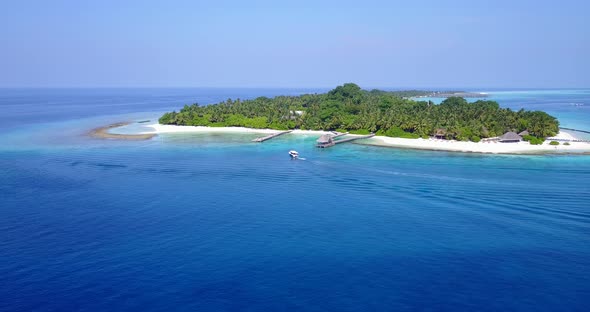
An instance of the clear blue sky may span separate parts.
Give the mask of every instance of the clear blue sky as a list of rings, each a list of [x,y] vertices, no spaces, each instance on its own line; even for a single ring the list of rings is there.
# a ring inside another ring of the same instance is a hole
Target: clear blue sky
[[[590,1],[518,1],[428,1],[424,0],[410,1],[153,1],[38,1],[3,1],[0,13],[0,87],[289,87],[329,87],[346,82],[355,82],[364,87],[590,87]]]

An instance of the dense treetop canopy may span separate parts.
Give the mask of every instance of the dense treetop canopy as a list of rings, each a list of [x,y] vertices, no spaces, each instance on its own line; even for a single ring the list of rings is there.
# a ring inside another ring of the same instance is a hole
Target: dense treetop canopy
[[[542,138],[554,135],[558,132],[558,120],[542,111],[516,111],[506,108],[501,108],[496,101],[481,100],[471,103],[460,97],[450,97],[437,106],[431,102],[410,100],[407,96],[420,95],[422,91],[383,91],[377,90],[365,91],[355,84],[347,83],[324,94],[307,94],[296,96],[259,97],[251,100],[227,100],[217,104],[202,106],[195,104],[186,106],[179,112],[172,112],[164,114],[159,121],[164,124],[220,127],[225,126],[240,126],[254,128],[330,130],[349,131],[353,133],[364,133],[375,132],[380,135],[411,138],[426,137],[438,134],[450,139],[479,141],[479,139],[498,136],[508,131],[520,132],[526,130],[533,136]]]

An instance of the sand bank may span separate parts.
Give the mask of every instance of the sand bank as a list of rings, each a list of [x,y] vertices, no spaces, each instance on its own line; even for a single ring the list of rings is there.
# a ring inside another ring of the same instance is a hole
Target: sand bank
[[[130,124],[132,122],[119,122],[106,126],[94,129],[90,131],[89,135],[93,137],[104,139],[109,139],[132,140],[145,140],[150,139],[157,135],[156,133],[150,133],[128,134],[120,134],[108,132],[112,129],[125,126]]]

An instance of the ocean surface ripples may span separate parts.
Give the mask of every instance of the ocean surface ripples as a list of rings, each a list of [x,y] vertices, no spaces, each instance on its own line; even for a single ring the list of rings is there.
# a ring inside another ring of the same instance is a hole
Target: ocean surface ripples
[[[315,311],[459,310],[474,311],[586,311],[590,296],[590,161],[588,157],[499,156],[391,149],[351,144],[319,151],[313,145],[315,136],[286,136],[261,144],[249,143],[253,135],[164,135],[146,142],[100,141],[83,136],[84,129],[95,127],[96,120],[51,124],[40,137],[35,127],[0,136],[0,160],[0,311],[111,311],[116,310],[257,311],[298,310]],[[140,94],[116,97],[116,103],[130,102],[123,112],[142,103]],[[290,160],[286,151],[296,148],[306,160]],[[75,106],[76,97],[63,100],[53,98],[52,102]],[[109,98],[98,95],[97,104],[111,107]],[[7,106],[17,117],[23,111]],[[167,101],[168,95],[152,103]]]

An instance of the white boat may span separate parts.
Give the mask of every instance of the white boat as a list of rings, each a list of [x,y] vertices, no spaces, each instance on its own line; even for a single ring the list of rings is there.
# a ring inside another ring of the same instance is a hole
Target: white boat
[[[294,159],[299,157],[299,153],[297,151],[291,150],[290,152],[289,150],[289,155]]]

